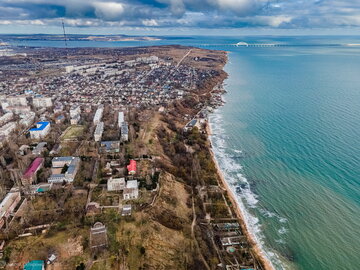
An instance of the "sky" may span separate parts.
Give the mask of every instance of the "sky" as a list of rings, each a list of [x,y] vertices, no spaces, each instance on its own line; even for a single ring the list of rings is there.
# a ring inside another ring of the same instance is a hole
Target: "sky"
[[[360,35],[360,0],[0,0],[0,33],[17,33],[26,34],[41,33],[58,34],[62,32],[61,23],[63,19],[68,33],[97,34],[169,35],[180,35],[199,34],[214,35],[261,34],[267,33],[272,34],[350,34]]]

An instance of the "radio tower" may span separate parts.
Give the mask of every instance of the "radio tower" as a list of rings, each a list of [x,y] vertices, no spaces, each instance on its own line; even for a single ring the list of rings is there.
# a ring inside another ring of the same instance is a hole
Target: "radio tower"
[[[64,21],[62,18],[62,23],[64,38],[65,46],[67,49],[67,41],[65,29]]]

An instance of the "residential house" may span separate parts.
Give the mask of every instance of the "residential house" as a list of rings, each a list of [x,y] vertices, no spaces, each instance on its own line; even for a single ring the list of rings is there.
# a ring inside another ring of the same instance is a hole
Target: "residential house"
[[[65,119],[64,115],[60,115],[58,117],[57,115],[55,122],[57,123],[55,124],[59,124],[62,123]]]
[[[132,206],[129,204],[125,204],[122,209],[121,215],[124,216],[131,216],[132,210]]]
[[[30,148],[30,146],[28,145],[22,145],[20,146],[18,151],[19,155],[23,156],[27,154]]]
[[[80,114],[78,114],[76,115],[70,119],[71,126],[72,125],[78,125],[80,121],[81,117]]]
[[[127,166],[128,173],[129,175],[133,175],[137,173],[136,172],[137,164],[135,160],[130,160],[130,164],[128,165]]]
[[[107,190],[110,191],[119,191],[124,190],[125,186],[126,188],[125,178],[109,178],[107,182]]]
[[[47,151],[46,145],[48,144],[45,142],[42,142],[38,143],[36,147],[32,150],[32,154],[38,156],[42,154],[46,149]]]
[[[81,109],[80,105],[73,105],[70,109],[70,117],[73,118],[78,115],[81,114]]]
[[[137,199],[139,195],[138,185],[138,181],[136,180],[128,180],[126,184],[126,187],[123,192],[123,199],[126,200]]]
[[[101,144],[100,148],[101,152],[112,153],[119,153],[120,149],[120,141],[102,141]]]

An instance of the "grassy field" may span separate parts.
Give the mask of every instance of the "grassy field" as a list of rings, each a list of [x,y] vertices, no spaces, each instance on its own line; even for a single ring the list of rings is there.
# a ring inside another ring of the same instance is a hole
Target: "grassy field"
[[[52,269],[57,270],[74,269],[81,261],[85,261],[89,255],[87,254],[88,250],[83,250],[82,242],[88,237],[88,229],[73,229],[70,231],[63,231],[55,233],[50,236],[44,234],[32,236],[25,238],[20,238],[11,242],[11,244],[7,247],[11,249],[10,264],[15,266],[13,267],[9,266],[5,269],[21,269],[17,266],[23,265],[27,262],[33,260],[45,260],[50,254],[55,253],[58,257],[56,262]]]
[[[71,126],[64,131],[61,137],[62,140],[75,140],[80,136],[83,134],[84,128],[83,126],[78,125],[74,125],[72,126]]]

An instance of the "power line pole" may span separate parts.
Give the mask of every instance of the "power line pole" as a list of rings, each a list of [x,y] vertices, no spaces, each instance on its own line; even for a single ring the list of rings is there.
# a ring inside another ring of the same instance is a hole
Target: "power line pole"
[[[65,46],[67,49],[67,41],[65,29],[64,21],[62,18],[62,23],[64,38]]]

